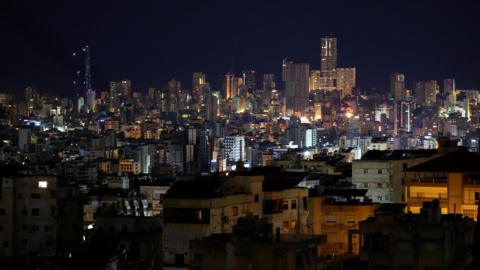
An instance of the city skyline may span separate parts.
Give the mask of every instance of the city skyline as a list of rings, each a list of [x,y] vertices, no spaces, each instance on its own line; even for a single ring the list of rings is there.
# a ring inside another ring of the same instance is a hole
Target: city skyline
[[[0,82],[0,90],[21,91],[28,85],[36,85],[41,91],[70,96],[73,65],[72,52],[86,44],[91,45],[93,84],[94,90],[107,90],[109,80],[131,79],[135,90],[144,91],[150,86],[161,86],[172,78],[180,80],[189,90],[192,72],[204,72],[214,89],[221,90],[223,76],[233,68],[237,74],[244,70],[256,69],[258,74],[274,73],[280,79],[282,58],[287,57],[293,61],[309,63],[312,70],[320,69],[320,38],[332,33],[338,40],[338,65],[357,67],[358,87],[367,91],[377,87],[377,93],[388,93],[390,73],[398,72],[406,75],[407,88],[412,88],[415,80],[442,80],[448,78],[455,78],[460,89],[476,88],[480,83],[475,73],[475,64],[480,57],[476,49],[479,30],[475,28],[472,13],[479,8],[474,4],[449,4],[427,1],[417,4],[405,3],[401,6],[391,7],[366,3],[362,6],[357,3],[325,4],[324,9],[339,10],[346,6],[352,7],[345,11],[345,20],[333,20],[331,13],[318,18],[312,10],[322,10],[319,4],[304,2],[291,6],[287,3],[255,4],[250,11],[247,4],[240,5],[225,15],[221,6],[214,3],[192,3],[183,10],[180,4],[110,5],[104,4],[97,6],[88,2],[72,11],[63,4],[56,5],[58,11],[52,11],[53,3],[33,7],[28,11],[22,3],[5,3],[8,17],[3,15],[1,31],[9,42],[0,46],[5,65],[0,70],[5,76]],[[128,16],[128,11],[146,16],[135,16],[135,20],[129,23],[123,22],[122,17]],[[452,20],[441,20],[436,17],[448,11]],[[383,25],[372,25],[375,17],[385,19]],[[285,12],[290,6],[298,15],[289,17]],[[242,24],[241,14],[249,14],[249,20]],[[409,22],[402,26],[399,19],[405,15]],[[55,21],[62,18],[65,24],[57,25]],[[216,24],[220,20],[224,25]],[[353,11],[358,6],[359,12]],[[428,10],[428,14],[421,13]]]
[[[209,270],[213,269],[294,270],[480,269],[480,80],[477,65],[480,61],[480,29],[476,20],[480,4],[464,1],[247,1],[89,1],[58,1],[4,0],[0,5],[0,201],[0,269],[42,269]]]

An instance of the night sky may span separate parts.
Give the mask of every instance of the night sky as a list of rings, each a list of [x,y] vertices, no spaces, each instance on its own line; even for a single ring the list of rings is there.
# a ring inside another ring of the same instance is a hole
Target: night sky
[[[108,80],[128,78],[133,81],[134,90],[146,91],[147,86],[161,86],[172,78],[180,79],[188,89],[191,85],[192,72],[201,71],[207,73],[207,79],[217,90],[221,85],[221,78],[233,65],[237,75],[244,69],[255,68],[259,75],[272,72],[277,74],[277,83],[280,83],[281,60],[284,56],[300,62],[309,62],[312,68],[320,68],[320,37],[332,33],[338,37],[339,66],[357,66],[358,85],[364,90],[382,92],[386,91],[390,73],[398,71],[406,74],[409,88],[413,80],[456,78],[458,88],[480,88],[480,1],[399,1],[333,1],[204,1],[158,0],[114,1],[92,0],[76,1],[0,0],[0,90],[22,91],[28,85],[36,85],[40,91],[72,96],[72,50],[88,43],[92,48],[93,84],[96,90],[108,89]]]

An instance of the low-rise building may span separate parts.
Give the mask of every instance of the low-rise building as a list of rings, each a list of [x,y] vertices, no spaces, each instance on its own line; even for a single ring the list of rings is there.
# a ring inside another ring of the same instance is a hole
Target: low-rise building
[[[373,202],[386,203],[401,203],[403,194],[402,177],[402,172],[409,167],[416,165],[433,157],[437,154],[437,150],[388,150],[384,151],[374,150],[370,150],[359,160],[354,160],[352,164],[352,183],[359,189],[368,189],[367,195]]]
[[[81,202],[78,188],[64,182],[62,178],[52,175],[22,175],[18,174],[10,177],[1,178],[0,213],[0,258],[7,258],[16,265],[20,266],[24,263],[31,262],[32,255],[36,260],[59,258],[57,256],[71,256],[82,243],[82,213]]]
[[[248,217],[239,219],[239,223],[231,234],[216,234],[200,239],[190,241],[190,248],[191,260],[190,269],[200,270],[225,269],[250,269],[254,270],[259,269],[265,270],[290,269],[320,269],[320,262],[317,258],[317,247],[321,246],[325,241],[325,236],[301,235],[281,235],[279,231],[273,237],[272,230],[272,225],[268,223],[265,219],[261,220],[252,216]]]
[[[246,171],[231,172],[229,176],[214,175],[209,177],[197,177],[192,180],[177,181],[168,191],[163,201],[164,207],[164,269],[180,269],[188,267],[190,255],[188,249],[188,241],[195,239],[200,239],[215,234],[231,233],[239,218],[249,215],[253,215],[265,218],[269,224],[273,224],[273,230],[278,231],[283,234],[307,234],[308,198],[308,189],[303,187],[297,187],[304,177],[306,173],[288,172],[283,171],[279,168],[271,168],[265,167]]]
[[[309,200],[309,233],[316,235],[326,235],[326,243],[318,248],[318,256],[321,257],[329,256],[334,257],[345,255],[358,255],[360,242],[358,235],[359,223],[374,215],[374,211],[380,205],[367,200],[365,197],[367,190],[349,189],[327,189],[322,192],[317,189],[310,189]]]
[[[478,202],[480,198],[480,154],[461,149],[458,149],[412,167],[406,170],[404,174],[405,202],[407,205],[407,211],[418,214],[423,203],[435,199],[439,201],[442,214],[462,214],[474,219],[476,222],[477,216]]]
[[[464,269],[472,261],[470,247],[473,241],[474,224],[473,219],[456,214],[441,215],[439,200],[423,203],[420,214],[403,214],[404,205],[396,204],[384,204],[377,209],[376,215],[360,223],[361,245],[360,254],[361,260],[368,262],[368,269],[389,269]]]

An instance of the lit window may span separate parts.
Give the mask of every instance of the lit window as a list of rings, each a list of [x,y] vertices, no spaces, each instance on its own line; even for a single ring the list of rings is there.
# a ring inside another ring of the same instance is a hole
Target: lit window
[[[45,189],[46,188],[48,187],[48,182],[46,181],[39,181],[38,183],[38,187],[41,188]]]
[[[197,209],[196,214],[197,221],[202,221],[203,217],[203,215],[202,210],[198,210]]]

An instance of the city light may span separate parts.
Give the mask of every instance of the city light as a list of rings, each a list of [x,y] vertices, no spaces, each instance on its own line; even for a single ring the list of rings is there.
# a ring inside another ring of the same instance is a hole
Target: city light
[[[48,186],[48,182],[46,181],[38,181],[38,187],[44,189],[46,189]]]

